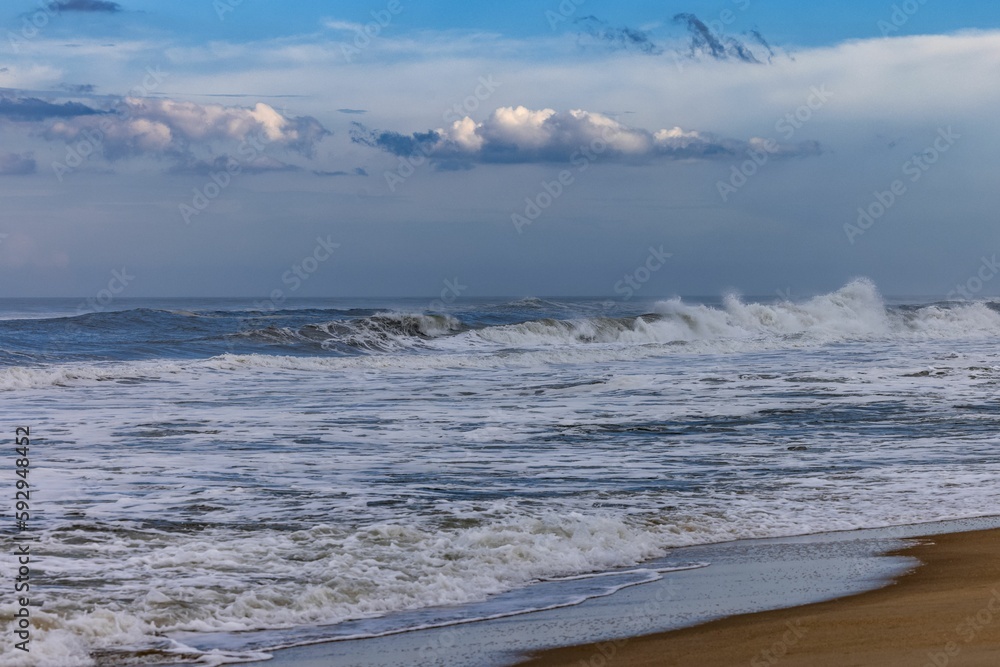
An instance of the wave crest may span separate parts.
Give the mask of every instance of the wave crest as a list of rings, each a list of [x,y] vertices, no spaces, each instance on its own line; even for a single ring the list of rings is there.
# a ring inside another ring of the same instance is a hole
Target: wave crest
[[[347,320],[310,324],[295,329],[284,327],[270,327],[244,332],[240,335],[275,344],[291,344],[345,352],[358,351],[374,351],[387,352],[413,347],[421,342],[458,333],[467,328],[457,319],[449,315],[430,314],[380,313],[371,316]]]
[[[1000,314],[987,303],[943,303],[912,307],[888,308],[874,284],[866,279],[857,279],[837,291],[800,302],[760,303],[743,301],[735,295],[725,297],[721,307],[688,304],[677,298],[657,303],[652,314],[625,318],[600,317],[569,320],[542,319],[485,328],[469,333],[486,342],[515,347],[593,344],[668,344],[755,341],[767,347],[775,347],[794,340],[822,344],[855,340],[920,336],[941,338],[992,335],[1000,330]]]

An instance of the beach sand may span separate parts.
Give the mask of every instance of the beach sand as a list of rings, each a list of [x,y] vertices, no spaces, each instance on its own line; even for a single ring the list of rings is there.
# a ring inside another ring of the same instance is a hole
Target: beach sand
[[[602,667],[652,665],[715,667],[742,665],[796,667],[907,667],[1000,666],[1000,529],[932,535],[899,553],[918,558],[924,564],[881,589],[816,604],[731,617],[680,630],[610,642],[542,651],[523,664],[535,667]]]

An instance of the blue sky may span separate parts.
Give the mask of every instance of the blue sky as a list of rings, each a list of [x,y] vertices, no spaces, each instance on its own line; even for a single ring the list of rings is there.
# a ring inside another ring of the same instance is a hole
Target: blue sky
[[[651,254],[670,255],[633,293],[650,297],[735,291],[793,297],[833,290],[856,276],[870,276],[886,294],[947,294],[972,281],[975,297],[1000,293],[1000,283],[979,278],[1000,248],[993,166],[1000,140],[994,127],[1000,87],[989,85],[1000,63],[1000,11],[987,3],[939,1],[802,3],[751,0],[611,3],[600,0],[490,3],[378,1],[281,3],[258,0],[65,0],[17,2],[0,12],[0,296],[85,296],[99,292],[123,268],[133,276],[123,295],[432,296],[457,278],[467,295],[592,295],[625,298],[620,281],[642,269]]]
[[[882,35],[877,23],[891,18],[894,4],[903,8],[904,2],[874,2],[867,0],[810,3],[785,0],[694,0],[690,2],[586,0],[577,4],[576,16],[593,14],[616,24],[632,26],[668,25],[676,13],[691,12],[707,21],[718,20],[726,10],[733,12],[732,26],[740,30],[758,27],[783,44],[815,46]],[[193,42],[231,38],[256,40],[315,32],[322,17],[365,22],[373,11],[383,10],[387,3],[378,0],[348,1],[301,0],[294,3],[249,1],[229,3],[233,11],[222,10],[225,26],[222,30],[216,20],[219,10],[212,0],[177,0],[167,3],[156,0],[135,0],[121,4],[124,10],[111,22],[103,20],[104,33],[121,34],[122,27],[142,31],[162,30],[176,40]],[[495,31],[515,38],[545,35],[552,31],[546,11],[559,11],[560,2],[513,0],[504,3],[410,2],[394,23],[396,31],[439,30]],[[985,2],[943,2],[932,0],[916,1],[919,8],[895,34],[908,35],[949,32],[972,27],[983,29],[999,27],[998,9]],[[40,2],[29,0],[8,1],[8,17],[35,10]]]

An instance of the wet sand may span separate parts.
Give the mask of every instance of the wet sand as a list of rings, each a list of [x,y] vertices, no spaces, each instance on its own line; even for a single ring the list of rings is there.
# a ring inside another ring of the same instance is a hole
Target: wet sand
[[[540,652],[523,664],[535,667],[600,667],[665,666],[730,667],[736,665],[797,667],[905,667],[1000,666],[1000,529],[933,535],[898,553],[918,558],[923,564],[884,588],[834,600],[797,607],[731,617],[685,629],[638,637]]]

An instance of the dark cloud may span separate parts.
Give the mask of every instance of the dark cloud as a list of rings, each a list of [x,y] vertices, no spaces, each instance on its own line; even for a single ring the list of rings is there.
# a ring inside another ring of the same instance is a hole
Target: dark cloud
[[[695,15],[687,13],[680,13],[674,16],[674,21],[686,25],[690,35],[692,53],[705,52],[717,59],[723,59],[726,54],[726,49],[716,35],[699,19]]]
[[[96,88],[93,84],[68,84],[64,83],[60,84],[59,88],[68,92],[78,95],[85,95],[94,93]]]
[[[99,115],[106,112],[75,102],[67,102],[60,104],[53,103],[37,98],[10,97],[5,95],[0,95],[0,116],[23,121],[34,121],[52,118],[67,118]]]
[[[674,16],[673,20],[687,29],[689,36],[689,56],[693,58],[705,56],[722,61],[729,60],[760,65],[765,60],[770,63],[774,55],[774,51],[757,29],[746,33],[759,51],[762,47],[765,54],[758,55],[753,48],[739,38],[716,33],[695,15],[690,13],[679,13]],[[576,20],[575,24],[582,30],[577,34],[582,43],[595,43],[613,50],[632,50],[648,55],[659,55],[664,53],[664,49],[655,43],[648,32],[628,27],[615,27],[593,15],[587,15]]]
[[[315,149],[318,143],[328,136],[332,136],[333,132],[326,129],[316,118],[309,116],[300,116],[296,117],[288,117],[289,124],[288,131],[292,131],[298,136],[297,140],[287,142],[287,147],[304,155],[311,158],[315,155]]]
[[[313,170],[313,175],[328,177],[351,176],[368,176],[368,171],[361,167],[357,167],[351,171],[337,170],[333,171],[319,170]]]
[[[734,55],[737,60],[748,63],[761,64],[761,61],[741,42],[733,37],[724,37],[727,46],[728,52]]]
[[[352,141],[401,157],[430,160],[439,170],[461,169],[484,163],[571,163],[601,161],[640,164],[656,160],[709,159],[731,159],[745,156],[750,151],[782,157],[815,155],[822,151],[816,142],[782,143],[755,138],[746,141],[721,137],[707,132],[687,131],[677,128],[652,131],[628,126],[606,115],[579,110],[559,112],[550,109],[532,110],[522,107],[501,107],[480,124],[466,118],[445,129],[407,134],[392,131],[372,130],[356,123],[351,135]]]
[[[755,64],[761,64],[761,60],[741,41],[733,37],[717,35],[703,22],[696,15],[688,13],[680,13],[674,16],[674,22],[684,25],[688,31],[690,39],[690,57],[696,57],[706,55],[716,60],[732,60]]]
[[[761,33],[756,29],[752,29],[747,33],[759,44],[767,51],[769,63],[775,55],[775,51]]]
[[[443,137],[436,131],[406,135],[397,132],[372,130],[359,123],[355,122],[351,134],[351,140],[355,143],[381,149],[396,155],[405,156],[429,152]]]
[[[32,154],[28,153],[22,154],[12,154],[0,154],[0,175],[26,175],[35,173],[37,170],[37,164]]]
[[[575,21],[584,30],[582,34],[588,36],[594,40],[615,50],[635,50],[648,55],[658,55],[663,53],[663,49],[654,43],[646,32],[628,27],[614,27],[592,15],[588,15]]]
[[[119,3],[106,0],[56,0],[48,4],[48,8],[53,11],[60,12],[81,12],[104,13],[117,13],[124,10]]]
[[[337,109],[338,112],[345,114],[363,114],[368,113],[368,110],[356,109],[346,108]]]

